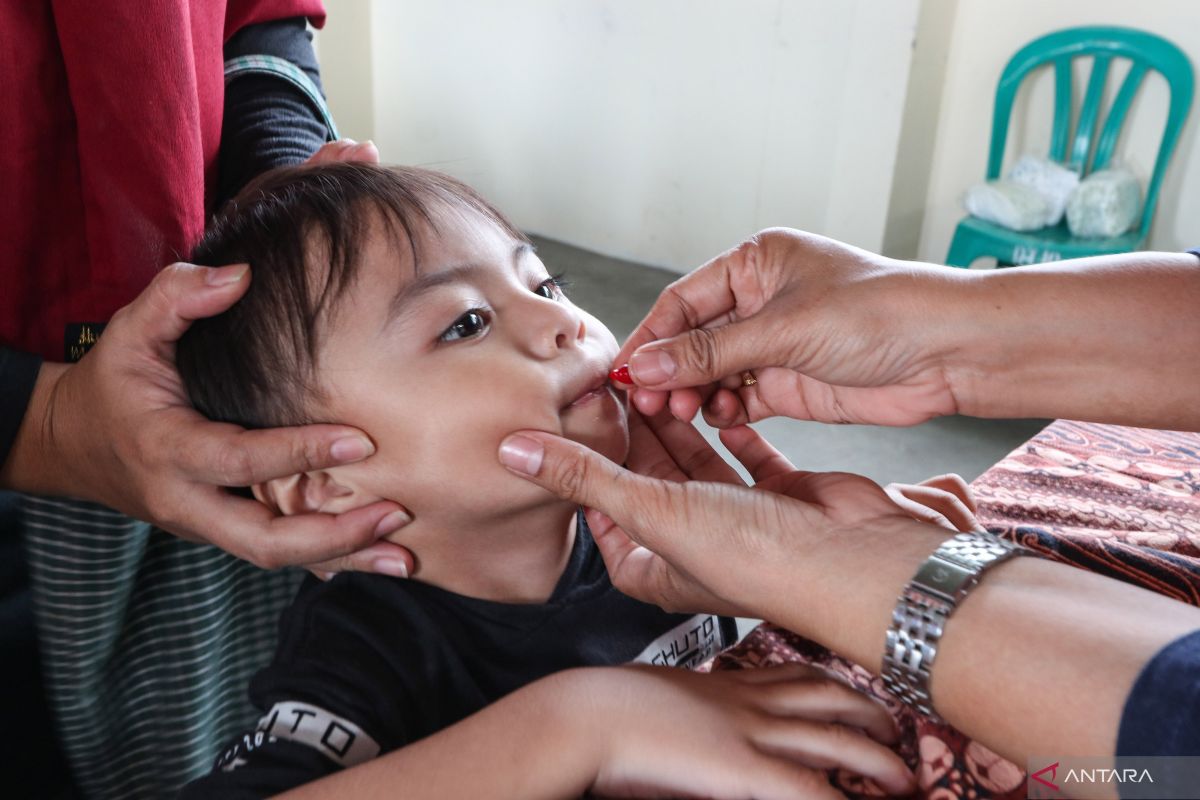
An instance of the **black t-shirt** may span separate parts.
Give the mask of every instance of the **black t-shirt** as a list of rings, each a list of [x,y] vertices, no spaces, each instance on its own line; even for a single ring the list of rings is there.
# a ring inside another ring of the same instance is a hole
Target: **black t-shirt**
[[[567,565],[550,599],[540,604],[508,604],[470,598],[414,581],[360,573],[340,574],[325,584],[310,577],[281,621],[281,635],[274,661],[253,678],[249,695],[256,706],[266,712],[256,728],[235,740],[219,757],[212,773],[186,786],[183,798],[232,798],[269,796],[409,744],[460,720],[518,688],[548,674],[577,666],[640,663],[693,667],[735,643],[739,637],[737,620],[709,615],[671,614],[623,595],[613,587],[581,513],[575,543]]]

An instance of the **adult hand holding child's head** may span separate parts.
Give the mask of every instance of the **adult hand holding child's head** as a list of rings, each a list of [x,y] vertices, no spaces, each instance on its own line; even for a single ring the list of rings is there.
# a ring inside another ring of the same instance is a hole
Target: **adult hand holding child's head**
[[[379,502],[340,514],[307,514],[283,518],[258,502],[233,495],[223,487],[246,486],[290,475],[364,460],[375,447],[362,431],[338,425],[252,430],[209,421],[192,409],[175,366],[175,344],[194,320],[224,312],[246,292],[252,278],[246,264],[212,268],[177,262],[163,269],[135,301],[115,314],[93,349],[77,365],[43,365],[43,377],[18,442],[6,465],[4,485],[28,492],[80,496],[155,524],[187,540],[208,542],[264,568],[301,564],[320,574],[356,569],[404,576],[412,572],[413,558],[405,548],[380,539],[409,523],[409,514],[394,502]],[[341,140],[325,145],[305,163],[316,165],[336,161],[379,161],[374,144]]]
[[[781,228],[764,231],[668,286],[619,353],[617,364],[628,363],[636,386],[632,399],[641,412],[653,414],[667,405],[679,419],[691,419],[702,406],[707,422],[722,428],[779,415],[828,422],[909,425],[956,411],[956,401],[944,365],[947,338],[937,335],[950,327],[933,325],[940,289],[954,285],[956,274],[935,267],[899,262],[817,235]],[[742,375],[751,370],[757,383],[744,385]]]
[[[174,345],[193,320],[219,313],[234,303],[250,285],[249,269],[244,265],[211,268],[176,263],[164,269],[135,301],[115,314],[96,346],[76,365],[43,367],[57,372],[37,424],[27,426],[37,437],[38,469],[28,470],[18,488],[33,492],[68,493],[94,500],[194,541],[207,541],[262,567],[304,564],[315,570],[370,569],[378,558],[398,559],[410,568],[412,558],[403,548],[376,539],[400,528],[409,518],[397,504],[382,502],[339,515],[278,516],[256,501],[235,496],[221,487],[246,486],[273,478],[365,459],[373,452],[373,444],[362,432],[342,426],[324,425],[268,430],[245,430],[237,426],[211,422],[192,409],[174,366]]]

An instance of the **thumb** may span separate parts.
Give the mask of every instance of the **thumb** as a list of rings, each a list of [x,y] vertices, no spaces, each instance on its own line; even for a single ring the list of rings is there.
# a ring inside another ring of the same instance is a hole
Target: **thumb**
[[[772,338],[767,336],[767,323],[760,314],[747,319],[712,328],[695,328],[677,336],[647,344],[635,351],[629,362],[630,373],[639,387],[663,390],[706,385],[749,369],[780,365],[783,359],[763,348]]]
[[[500,445],[499,460],[509,471],[538,485],[563,499],[593,509],[592,516],[603,513],[632,539],[646,546],[648,536],[669,539],[676,521],[671,509],[678,506],[678,495],[682,485],[635,474],[584,446],[548,433],[533,431],[521,431],[507,437]]]
[[[249,285],[249,265],[239,264],[217,268],[205,267],[181,262],[167,266],[157,274],[151,283],[127,308],[130,321],[138,328],[141,339],[161,343],[172,343],[178,340],[194,320],[218,314],[228,309],[244,294]]]

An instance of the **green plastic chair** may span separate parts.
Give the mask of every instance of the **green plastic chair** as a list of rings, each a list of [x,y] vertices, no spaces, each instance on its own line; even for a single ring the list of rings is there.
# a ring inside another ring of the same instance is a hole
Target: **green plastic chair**
[[[1014,55],[1003,71],[996,92],[992,133],[986,177],[989,181],[999,177],[1014,99],[1021,82],[1036,68],[1051,64],[1055,72],[1055,109],[1049,157],[1084,175],[1108,167],[1131,102],[1150,68],[1164,75],[1170,89],[1170,105],[1159,150],[1146,194],[1139,226],[1124,234],[1108,239],[1083,239],[1072,237],[1064,219],[1058,225],[1031,232],[1015,232],[973,217],[964,218],[957,227],[945,262],[950,266],[967,267],[979,257],[995,257],[1000,266],[1035,263],[1100,254],[1139,250],[1148,236],[1161,183],[1192,102],[1194,78],[1188,56],[1167,40],[1143,31],[1118,27],[1079,27],[1054,32],[1028,43]],[[1072,117],[1073,83],[1072,60],[1091,57],[1092,65],[1072,141],[1069,136]],[[1100,108],[1113,59],[1126,58],[1133,62],[1105,117]]]

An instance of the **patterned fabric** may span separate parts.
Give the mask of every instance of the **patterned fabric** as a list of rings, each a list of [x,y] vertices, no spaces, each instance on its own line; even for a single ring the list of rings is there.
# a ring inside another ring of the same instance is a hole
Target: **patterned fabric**
[[[25,535],[46,683],[60,738],[79,787],[87,798],[151,798],[172,796],[185,781],[209,771],[222,742],[254,723],[258,715],[246,696],[250,677],[273,655],[279,615],[292,598],[303,574],[296,570],[266,572],[210,546],[190,543],[93,503],[23,496]]]
[[[1058,560],[1146,587],[1188,603],[1200,604],[1200,434],[1160,431],[1058,420],[1000,461],[972,484],[979,504],[979,519],[988,529]],[[1026,796],[1024,768],[1007,761],[948,725],[921,716],[886,693],[880,678],[802,637],[766,624],[735,649],[715,660],[715,669],[737,669],[800,661],[820,666],[887,704],[903,735],[898,752],[916,772],[922,797],[940,800],[1017,800]],[[840,772],[832,776],[835,784],[851,797],[877,797],[883,794],[874,784]]]

